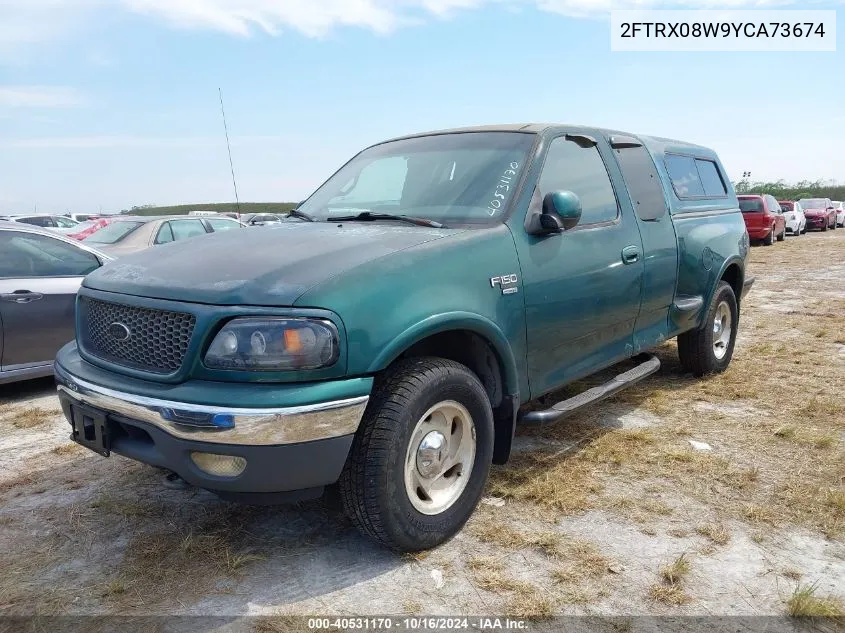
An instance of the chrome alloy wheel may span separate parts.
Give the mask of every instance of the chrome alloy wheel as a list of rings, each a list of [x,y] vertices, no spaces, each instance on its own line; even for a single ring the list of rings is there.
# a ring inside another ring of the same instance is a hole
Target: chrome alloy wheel
[[[719,360],[723,359],[727,353],[730,344],[732,331],[732,317],[730,307],[727,302],[721,301],[717,307],[714,318],[713,327],[713,350],[715,357]]]
[[[404,474],[406,492],[414,508],[424,515],[436,515],[445,511],[457,501],[469,482],[476,454],[476,434],[475,425],[469,411],[456,401],[443,401],[432,406],[420,419],[413,430],[406,455]]]

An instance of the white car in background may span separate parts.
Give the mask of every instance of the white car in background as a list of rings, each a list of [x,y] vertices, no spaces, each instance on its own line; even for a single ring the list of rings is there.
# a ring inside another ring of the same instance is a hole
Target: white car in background
[[[2,216],[5,220],[39,227],[59,232],[64,232],[74,228],[79,222],[70,218],[65,216],[45,214],[33,214],[29,215],[18,215]]]
[[[841,227],[845,227],[845,202],[841,201],[833,201],[832,203],[836,211],[836,222],[837,226]]]
[[[786,224],[786,231],[796,236],[806,233],[806,217],[799,202],[785,201],[777,201],[782,210]]]

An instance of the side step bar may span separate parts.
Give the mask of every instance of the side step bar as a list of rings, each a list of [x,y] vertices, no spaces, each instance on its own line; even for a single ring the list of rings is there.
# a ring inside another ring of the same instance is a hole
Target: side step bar
[[[642,363],[630,370],[618,375],[610,381],[592,388],[573,397],[558,403],[546,410],[529,412],[520,417],[519,422],[526,424],[549,424],[560,420],[580,409],[613,395],[653,374],[658,371],[661,365],[660,360],[652,355],[642,355],[646,357]]]

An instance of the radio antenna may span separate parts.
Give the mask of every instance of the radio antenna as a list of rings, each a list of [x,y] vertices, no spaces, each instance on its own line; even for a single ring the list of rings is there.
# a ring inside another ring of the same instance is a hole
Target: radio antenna
[[[222,116],[229,160],[235,197],[237,211],[236,211],[238,219],[240,219],[241,213],[237,186],[229,138],[222,95],[222,89],[218,88]]]

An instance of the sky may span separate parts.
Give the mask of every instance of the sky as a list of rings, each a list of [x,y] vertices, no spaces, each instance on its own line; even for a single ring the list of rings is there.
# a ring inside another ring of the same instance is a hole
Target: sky
[[[0,0],[0,212],[115,212],[132,206],[231,201],[234,197],[218,94],[222,88],[240,201],[295,201],[306,197],[353,154],[369,144],[406,133],[468,125],[538,121],[593,125],[681,139],[715,148],[733,180],[750,170],[753,180],[845,180],[845,3],[777,0],[694,2],[641,0]],[[609,9],[700,7],[705,5],[730,8],[837,8],[838,51],[821,53],[680,53],[610,52]]]

